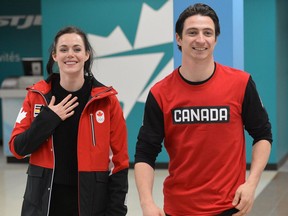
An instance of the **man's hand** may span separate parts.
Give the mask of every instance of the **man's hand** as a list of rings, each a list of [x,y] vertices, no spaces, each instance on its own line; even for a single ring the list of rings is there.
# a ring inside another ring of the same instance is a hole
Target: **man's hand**
[[[243,216],[247,214],[251,211],[254,201],[255,190],[256,190],[255,186],[251,185],[247,182],[241,185],[240,185],[235,194],[235,195],[234,199],[232,203],[235,207],[235,208],[239,210],[240,211],[234,214],[232,215],[234,216]]]
[[[163,210],[158,207],[157,207],[155,203],[150,203],[149,205],[145,204],[146,205],[142,205],[143,216],[165,216],[165,214]]]

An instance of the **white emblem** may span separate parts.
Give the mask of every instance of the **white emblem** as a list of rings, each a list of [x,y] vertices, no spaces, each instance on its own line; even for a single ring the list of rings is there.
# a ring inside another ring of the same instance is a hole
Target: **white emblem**
[[[17,123],[21,123],[21,122],[26,116],[27,112],[24,111],[22,106],[18,114],[16,121]]]
[[[105,119],[104,112],[102,110],[98,110],[96,113],[96,121],[99,123],[103,123]]]

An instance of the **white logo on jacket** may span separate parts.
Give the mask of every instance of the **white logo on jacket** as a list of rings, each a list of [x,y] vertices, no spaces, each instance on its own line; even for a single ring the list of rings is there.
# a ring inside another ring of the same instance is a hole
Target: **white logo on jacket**
[[[97,112],[96,110],[96,121],[99,123],[103,123],[105,119],[104,112],[102,110],[98,110]]]
[[[22,106],[18,114],[16,121],[17,123],[21,123],[21,122],[26,116],[27,112],[24,111]]]

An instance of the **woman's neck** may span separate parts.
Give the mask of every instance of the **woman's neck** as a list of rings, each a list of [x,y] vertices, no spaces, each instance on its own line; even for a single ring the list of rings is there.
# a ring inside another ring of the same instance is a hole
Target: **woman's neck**
[[[66,90],[70,92],[74,92],[78,90],[83,86],[85,79],[83,74],[81,74],[78,76],[64,76],[60,74],[60,85]]]

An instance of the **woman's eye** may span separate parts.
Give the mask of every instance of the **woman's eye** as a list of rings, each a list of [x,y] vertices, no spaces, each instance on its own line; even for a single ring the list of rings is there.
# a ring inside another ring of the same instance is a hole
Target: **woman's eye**
[[[81,48],[76,48],[75,47],[74,52],[81,52]]]

